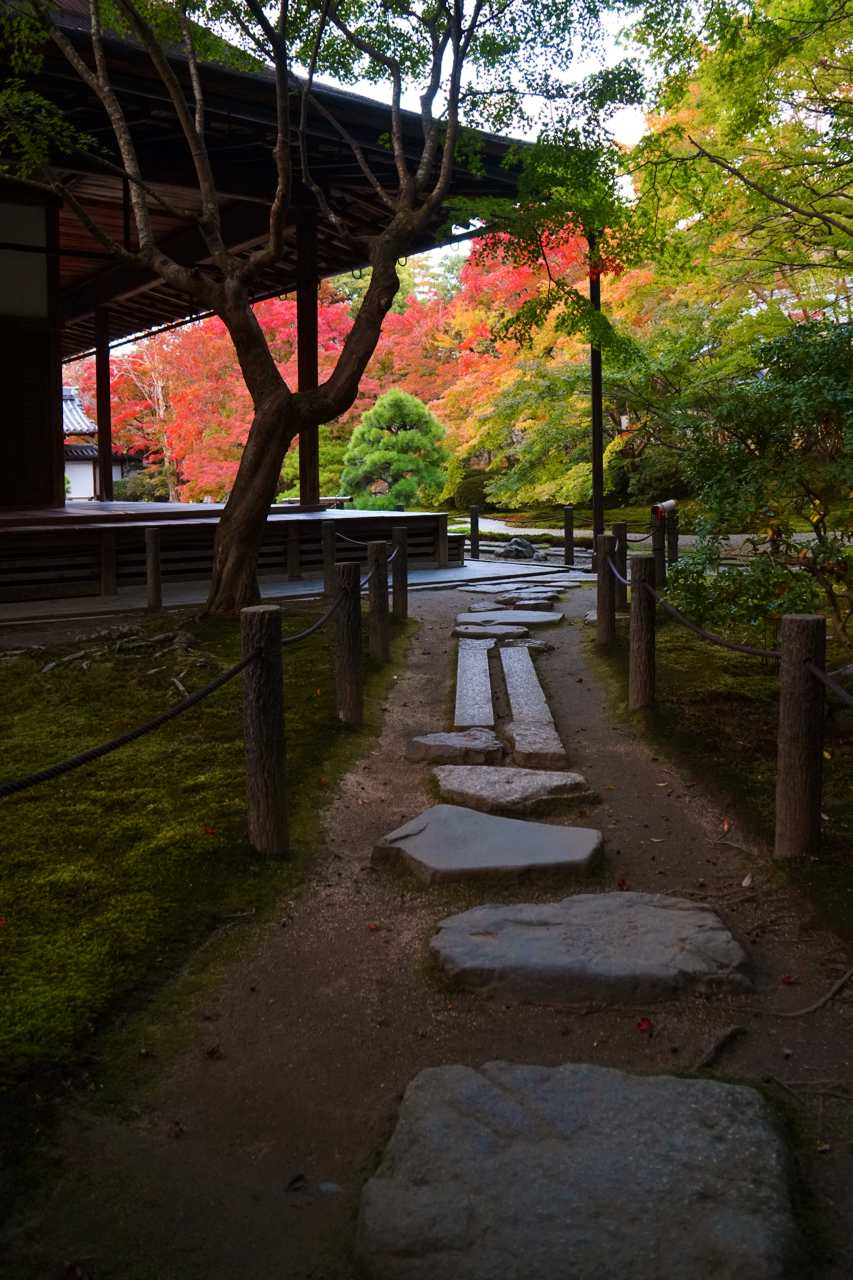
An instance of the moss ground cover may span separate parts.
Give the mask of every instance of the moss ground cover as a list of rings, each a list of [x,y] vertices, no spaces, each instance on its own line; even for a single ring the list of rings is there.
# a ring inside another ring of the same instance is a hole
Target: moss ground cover
[[[107,1008],[134,993],[157,991],[196,948],[229,921],[250,917],[261,922],[302,878],[316,846],[318,812],[336,776],[364,741],[363,732],[341,725],[334,708],[333,630],[327,627],[284,654],[292,855],[281,863],[262,860],[246,844],[240,677],[171,724],[92,765],[0,802],[0,1086],[21,1079],[33,1069],[67,1061],[77,1039]],[[239,657],[239,624],[235,619],[201,620],[174,616],[144,623],[142,638],[177,633],[191,648],[172,648],[172,640],[133,649],[99,639],[5,659],[0,666],[0,686],[5,712],[0,735],[3,780],[21,776],[69,757],[159,713],[181,697],[173,677],[193,693]],[[380,667],[365,655],[367,733],[379,723],[379,704],[394,667]],[[294,634],[319,617],[316,605],[291,608],[284,618],[285,634]],[[399,661],[411,623],[396,628],[394,650]]]
[[[645,728],[660,753],[717,793],[724,811],[760,842],[772,842],[774,828],[778,679],[758,659],[714,646],[659,613],[656,652],[656,705],[644,718]],[[826,726],[822,813],[826,815],[820,857],[776,865],[776,873],[808,894],[820,918],[853,942],[853,878],[851,874],[851,847],[853,843],[853,714],[830,705]],[[605,649],[589,643],[589,659],[612,683],[614,701],[624,709],[627,692],[628,654],[628,623],[619,622],[617,643]],[[846,660],[840,649],[829,642],[827,666],[832,669]]]

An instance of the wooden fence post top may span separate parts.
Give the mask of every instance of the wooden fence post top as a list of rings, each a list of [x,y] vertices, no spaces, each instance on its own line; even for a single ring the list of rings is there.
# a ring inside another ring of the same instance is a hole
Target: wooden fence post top
[[[264,614],[281,613],[281,607],[274,604],[261,604],[254,606],[248,606],[241,609],[240,614],[241,618],[245,615],[255,615]]]
[[[631,556],[629,563],[631,572],[631,577],[632,583],[636,580],[637,582],[648,581],[653,583],[655,574],[655,557],[651,555]]]

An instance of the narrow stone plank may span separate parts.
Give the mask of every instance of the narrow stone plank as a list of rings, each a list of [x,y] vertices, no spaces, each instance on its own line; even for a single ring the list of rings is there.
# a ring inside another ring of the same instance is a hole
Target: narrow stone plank
[[[487,651],[479,648],[463,647],[458,651],[456,698],[454,726],[457,730],[475,727],[493,727],[494,719]]]
[[[528,649],[518,647],[501,650],[501,658],[512,714],[512,722],[506,726],[506,732],[513,745],[513,763],[522,767],[538,769],[557,769],[567,767],[567,756],[556,729]]]

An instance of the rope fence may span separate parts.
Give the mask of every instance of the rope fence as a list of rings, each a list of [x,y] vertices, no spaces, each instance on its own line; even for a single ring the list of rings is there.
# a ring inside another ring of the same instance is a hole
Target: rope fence
[[[630,581],[617,566],[617,551],[628,552],[614,534],[598,535],[596,643],[609,644],[616,638],[616,604],[617,582],[623,590],[630,585],[628,711],[651,710],[655,702],[656,610],[658,603],[684,627],[717,646],[778,663],[780,693],[777,741],[776,820],[774,856],[778,859],[816,857],[820,845],[825,705],[826,689],[848,707],[853,709],[853,698],[825,671],[826,619],[822,614],[795,614],[782,617],[779,649],[765,649],[729,640],[701,627],[664,599],[657,587],[659,581],[661,550],[659,538],[652,555],[636,555],[630,559]]]
[[[388,565],[393,569],[393,615],[400,619],[408,616],[407,555],[406,529],[394,529],[394,551],[389,557],[387,542],[366,542],[369,570],[361,579],[357,563],[334,563],[334,600],[320,619],[294,636],[282,637],[282,611],[278,605],[260,605],[243,609],[240,614],[242,658],[222,674],[169,709],[113,739],[65,761],[0,785],[0,800],[94,762],[160,728],[197,705],[240,674],[243,678],[243,694],[247,811],[250,844],[259,852],[279,857],[289,851],[286,793],[286,760],[282,650],[307,639],[335,617],[335,675],[337,712],[343,722],[359,726],[363,721],[363,697],[361,592],[367,587],[369,606],[369,650],[372,657],[383,662],[390,661]]]

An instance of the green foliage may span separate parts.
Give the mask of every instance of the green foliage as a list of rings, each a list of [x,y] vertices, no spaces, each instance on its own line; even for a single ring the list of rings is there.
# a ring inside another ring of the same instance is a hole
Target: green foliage
[[[484,471],[479,471],[470,473],[457,485],[453,496],[455,509],[467,512],[472,505],[477,505],[481,511],[494,509],[486,493],[486,488],[489,477],[488,473]]]
[[[369,266],[331,278],[330,283],[349,304],[350,313],[353,317],[358,313],[372,278],[372,268]],[[403,314],[407,311],[408,298],[415,292],[416,284],[415,270],[410,260],[402,260],[395,265],[399,286],[390,310],[395,314]]]
[[[163,468],[134,470],[125,479],[114,482],[114,495],[116,500],[146,502],[168,502],[170,498],[169,480]]]
[[[632,502],[649,503],[670,498],[684,498],[690,491],[684,472],[680,452],[664,447],[646,449],[631,467],[628,484],[628,493]]]
[[[341,492],[341,475],[348,446],[348,439],[339,433],[342,429],[336,424],[319,426],[320,493],[325,496],[334,496]],[[299,495],[299,455],[297,450],[291,450],[285,456],[281,477],[282,488],[277,497],[277,502]]]
[[[444,488],[443,466],[450,456],[441,444],[446,431],[422,401],[399,390],[392,390],[379,398],[373,408],[364,414],[347,447],[341,483],[345,491],[365,495],[370,486],[383,481],[389,486],[388,504],[391,508],[397,503],[413,503],[421,490]]]

